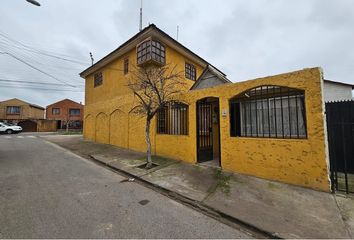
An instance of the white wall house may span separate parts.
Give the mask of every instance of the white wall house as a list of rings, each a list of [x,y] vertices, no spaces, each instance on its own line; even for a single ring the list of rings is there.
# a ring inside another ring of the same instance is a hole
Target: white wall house
[[[353,100],[353,94],[354,85],[345,83],[328,80],[324,80],[324,96],[325,102],[336,101]]]

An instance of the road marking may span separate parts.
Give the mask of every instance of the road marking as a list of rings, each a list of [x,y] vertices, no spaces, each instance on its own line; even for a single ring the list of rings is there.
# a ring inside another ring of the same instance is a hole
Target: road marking
[[[17,138],[25,138],[22,136],[17,136]]]
[[[13,138],[10,136],[5,136],[5,138],[9,139]]]
[[[36,136],[25,136],[28,138],[36,138]]]

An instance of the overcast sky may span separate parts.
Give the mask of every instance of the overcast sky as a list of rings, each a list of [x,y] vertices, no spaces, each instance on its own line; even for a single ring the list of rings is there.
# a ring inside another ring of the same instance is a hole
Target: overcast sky
[[[176,37],[176,25],[180,28],[179,41],[187,47],[220,69],[234,82],[282,73],[305,68],[319,66],[324,69],[325,78],[354,84],[354,0],[242,0],[173,0],[144,0],[143,26],[153,23],[171,36]],[[14,97],[44,106],[65,98],[69,98],[79,102],[84,100],[83,86],[84,81],[77,75],[90,64],[89,52],[93,53],[96,62],[138,32],[140,0],[38,0],[43,6],[37,7],[28,3],[24,0],[1,0],[0,13],[0,52],[13,54],[0,54],[0,101]],[[47,83],[42,85],[29,83],[9,82],[9,80]],[[25,64],[27,63],[41,71],[36,70]],[[52,56],[67,59],[62,60]],[[58,91],[63,89],[71,91]]]

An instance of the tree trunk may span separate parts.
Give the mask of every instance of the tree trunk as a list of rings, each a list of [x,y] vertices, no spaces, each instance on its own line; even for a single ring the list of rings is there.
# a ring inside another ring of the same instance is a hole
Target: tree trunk
[[[145,132],[147,147],[147,161],[146,168],[150,168],[152,166],[151,149],[150,131],[150,126],[151,120],[147,118],[146,123],[146,128]]]
[[[67,121],[66,124],[66,132],[70,131],[69,130],[69,121]]]

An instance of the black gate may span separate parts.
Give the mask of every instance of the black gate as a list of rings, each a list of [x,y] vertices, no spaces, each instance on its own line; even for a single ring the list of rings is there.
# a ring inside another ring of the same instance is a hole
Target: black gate
[[[197,102],[197,152],[198,162],[203,162],[208,161],[213,159],[213,144],[212,121],[212,104],[207,102],[205,101],[207,100],[201,100]]]
[[[344,191],[347,193],[354,193],[354,101],[344,101],[342,102],[334,102],[326,103],[326,111],[327,125],[329,149],[330,165],[331,174],[332,190]]]

